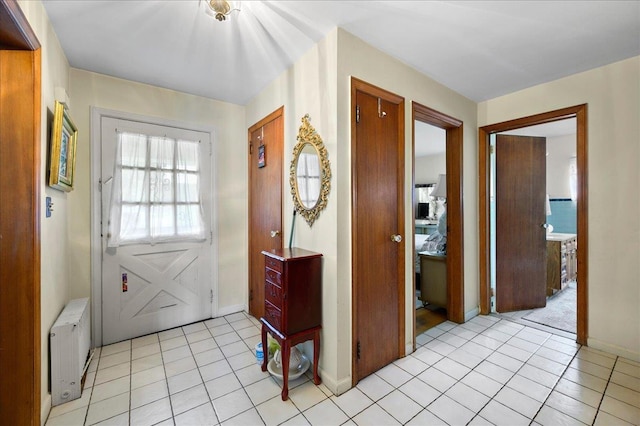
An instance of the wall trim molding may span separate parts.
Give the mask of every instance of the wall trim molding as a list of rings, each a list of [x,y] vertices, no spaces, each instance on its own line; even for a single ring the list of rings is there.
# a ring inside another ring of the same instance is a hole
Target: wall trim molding
[[[215,313],[213,314],[213,318],[220,317],[240,312],[246,312],[246,304],[238,304],[236,305],[232,305],[220,308],[217,309],[217,314]]]
[[[479,315],[480,314],[480,310],[479,306],[478,306],[469,311],[465,312],[464,321],[465,322],[466,322]]]
[[[592,338],[588,338],[588,347],[593,349],[597,349],[605,352],[623,357],[636,362],[640,362],[640,352],[635,352],[619,346],[614,345]]]
[[[342,379],[337,380],[331,377],[320,368],[318,368],[320,377],[321,375],[322,382],[334,395],[338,396],[346,392],[352,388],[352,378],[350,375]]]

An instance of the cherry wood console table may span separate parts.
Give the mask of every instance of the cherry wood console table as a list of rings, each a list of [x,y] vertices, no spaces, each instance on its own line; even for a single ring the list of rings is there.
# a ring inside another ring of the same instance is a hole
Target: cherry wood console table
[[[320,351],[320,340],[322,305],[322,254],[298,248],[290,249],[275,249],[261,252],[265,257],[265,316],[261,318],[262,345],[265,354],[261,370],[266,372],[268,361],[267,331],[280,343],[282,364],[283,388],[281,395],[283,401],[288,399],[288,383],[290,348],[309,339],[314,341],[313,372],[314,382],[317,386],[321,381],[317,371]]]

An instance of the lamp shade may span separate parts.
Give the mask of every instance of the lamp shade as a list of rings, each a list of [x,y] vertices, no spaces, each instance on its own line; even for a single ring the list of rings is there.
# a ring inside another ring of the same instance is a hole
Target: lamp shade
[[[441,174],[438,176],[438,180],[432,192],[431,191],[431,196],[435,197],[436,198],[447,198],[446,181],[446,174]]]
[[[546,216],[550,216],[552,214],[551,210],[550,203],[549,195],[547,193],[546,195],[545,206]]]

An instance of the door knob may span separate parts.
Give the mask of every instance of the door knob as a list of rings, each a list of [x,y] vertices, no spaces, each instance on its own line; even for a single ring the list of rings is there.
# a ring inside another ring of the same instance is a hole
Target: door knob
[[[391,236],[391,241],[398,243],[402,242],[402,236],[398,234],[395,234]]]
[[[270,233],[272,238],[273,238],[277,237],[280,233],[280,231],[278,230],[272,230]]]

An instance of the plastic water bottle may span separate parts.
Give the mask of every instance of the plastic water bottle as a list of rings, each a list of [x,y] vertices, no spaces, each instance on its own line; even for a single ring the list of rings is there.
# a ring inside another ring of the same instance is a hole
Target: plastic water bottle
[[[260,343],[256,344],[255,347],[256,363],[260,365],[263,364],[264,358],[264,353],[261,341]]]

